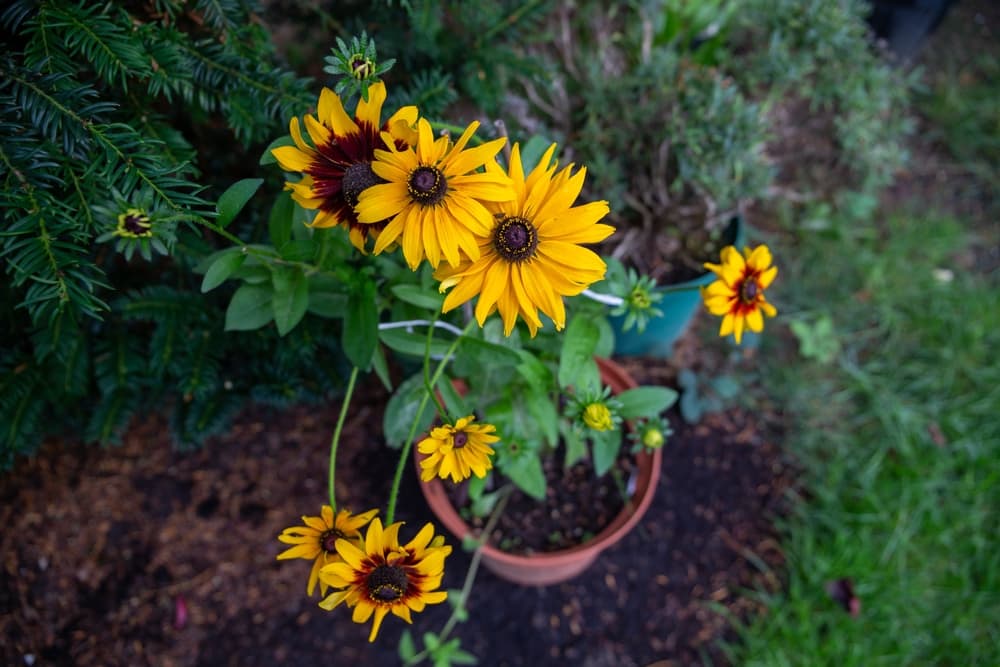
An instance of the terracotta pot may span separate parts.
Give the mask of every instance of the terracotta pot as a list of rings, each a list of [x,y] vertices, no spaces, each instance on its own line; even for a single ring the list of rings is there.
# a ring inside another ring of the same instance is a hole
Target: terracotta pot
[[[637,476],[634,494],[614,520],[592,539],[585,543],[565,550],[527,555],[509,554],[489,544],[483,546],[482,563],[499,577],[517,584],[540,586],[554,584],[571,579],[589,567],[603,550],[616,544],[634,527],[650,505],[659,479],[662,451],[658,449],[652,453],[642,452],[637,457]],[[460,541],[467,535],[478,536],[460,516],[448,497],[441,479],[435,478],[428,482],[420,482],[421,489],[431,509],[443,525]],[[615,394],[636,386],[636,382],[622,367],[608,360],[596,359],[603,382],[611,387]],[[422,457],[414,447],[414,457],[419,475],[419,462]]]

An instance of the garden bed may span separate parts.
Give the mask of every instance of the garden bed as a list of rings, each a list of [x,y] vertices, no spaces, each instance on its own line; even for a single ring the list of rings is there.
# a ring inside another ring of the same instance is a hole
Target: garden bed
[[[375,645],[367,644],[367,628],[352,623],[346,611],[325,612],[304,594],[309,565],[303,561],[277,562],[277,534],[305,513],[316,513],[326,494],[327,449],[336,409],[297,406],[284,411],[247,409],[230,432],[191,454],[171,450],[163,417],[155,415],[129,429],[122,448],[102,449],[70,441],[51,442],[0,480],[4,578],[0,584],[0,660],[3,664],[154,665],[392,664],[403,622],[387,621]],[[575,581],[547,588],[516,588],[481,570],[470,601],[471,619],[457,629],[465,648],[496,665],[571,664],[641,666],[665,658],[688,664],[705,651],[720,659],[712,642],[726,632],[726,620],[708,606],[717,602],[742,618],[755,607],[741,589],[775,582],[752,563],[758,559],[773,566],[782,561],[770,521],[791,478],[772,439],[763,434],[754,415],[729,410],[692,427],[675,420],[656,497],[638,529]],[[388,455],[380,435],[383,390],[368,382],[346,425],[339,464],[341,503],[360,511],[387,494],[396,457]],[[404,537],[431,518],[409,469],[401,491],[400,518],[407,521]],[[469,557],[456,542],[443,585],[458,588]],[[415,616],[414,633],[439,629],[449,610],[446,604]],[[628,365],[639,381],[657,382],[670,373],[664,365],[637,361]]]

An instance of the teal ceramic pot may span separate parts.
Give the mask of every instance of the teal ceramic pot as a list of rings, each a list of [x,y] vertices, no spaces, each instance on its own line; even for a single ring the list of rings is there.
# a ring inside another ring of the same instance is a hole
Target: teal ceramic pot
[[[708,272],[677,286],[694,288],[689,291],[671,292],[665,293],[658,306],[664,315],[649,320],[645,329],[640,335],[634,326],[627,332],[622,331],[625,316],[620,316],[609,318],[615,330],[615,354],[622,356],[648,356],[666,358],[671,356],[674,343],[687,328],[695,314],[702,305],[699,287],[706,286],[715,280],[715,274]],[[742,217],[736,216],[731,221],[724,236],[727,245],[731,244],[742,250],[745,243],[745,227]]]

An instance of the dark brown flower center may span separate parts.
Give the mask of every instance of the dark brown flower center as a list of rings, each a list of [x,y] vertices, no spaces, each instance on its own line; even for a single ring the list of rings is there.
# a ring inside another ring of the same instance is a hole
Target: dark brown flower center
[[[740,289],[740,296],[742,301],[747,304],[755,302],[760,291],[757,281],[753,276],[746,278],[743,282]]]
[[[531,222],[522,217],[503,217],[494,230],[493,243],[496,250],[504,259],[513,262],[519,262],[533,257],[538,245],[538,237],[537,232]]]
[[[347,167],[342,180],[342,190],[344,199],[352,208],[357,206],[359,195],[370,186],[386,182],[375,174],[369,162],[357,162]]]
[[[391,602],[400,598],[406,593],[408,585],[408,577],[403,567],[385,564],[375,568],[367,578],[366,583],[370,597],[375,600],[385,602]]]
[[[337,539],[345,538],[345,536],[340,530],[334,529],[329,529],[320,536],[320,545],[327,553],[336,553],[336,548],[335,546]]]
[[[423,205],[435,205],[443,199],[448,190],[447,181],[442,172],[434,167],[422,166],[416,169],[410,174],[407,185],[408,192],[412,199]]]
[[[459,431],[454,434],[453,439],[453,448],[458,449],[462,448],[468,443],[468,437],[466,433],[462,431]]]

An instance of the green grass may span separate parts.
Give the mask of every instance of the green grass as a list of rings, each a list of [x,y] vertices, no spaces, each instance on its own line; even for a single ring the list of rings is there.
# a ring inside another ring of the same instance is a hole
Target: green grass
[[[960,269],[958,259],[970,239],[957,221],[924,215],[897,216],[880,224],[840,222],[824,233],[801,236],[794,251],[775,248],[782,273],[774,291],[786,321],[831,316],[839,349],[828,364],[796,357],[794,337],[769,335],[763,380],[783,408],[789,428],[785,447],[802,467],[805,495],[782,527],[787,566],[783,590],[762,596],[769,611],[742,630],[741,644],[729,648],[737,665],[1000,665],[1000,539],[1000,360],[1000,292],[995,278]],[[849,576],[862,605],[860,615],[852,617],[826,593],[827,582]],[[949,269],[954,277],[949,280],[934,269]]]

